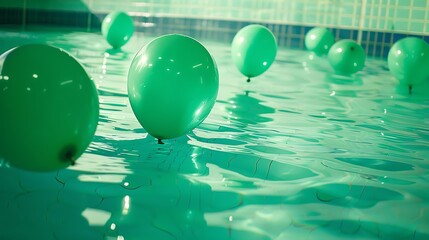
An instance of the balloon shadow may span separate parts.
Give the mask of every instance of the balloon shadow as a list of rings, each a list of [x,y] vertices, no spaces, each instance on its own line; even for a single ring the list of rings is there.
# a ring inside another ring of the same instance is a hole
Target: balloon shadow
[[[107,49],[105,52],[109,54],[114,55],[126,53],[126,52],[123,51],[122,48],[109,48],[111,49]]]
[[[270,114],[275,113],[275,109],[263,104],[264,102],[252,96],[256,93],[252,91],[246,91],[242,94],[238,94],[224,102],[226,104],[225,108],[226,108],[228,114],[226,118],[233,124],[237,125],[239,127],[244,127],[250,125],[256,124],[265,123],[272,121],[273,119],[263,115],[266,114]]]

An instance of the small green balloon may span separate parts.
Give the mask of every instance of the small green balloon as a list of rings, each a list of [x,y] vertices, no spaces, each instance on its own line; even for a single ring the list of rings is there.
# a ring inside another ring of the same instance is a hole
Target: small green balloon
[[[51,171],[66,167],[74,163],[85,150],[91,141],[97,126],[99,110],[98,97],[94,83],[80,64],[64,50],[41,44],[33,44],[13,48],[0,56],[0,113],[1,117],[0,132],[0,158],[5,160],[14,166],[23,169],[35,171]]]
[[[308,50],[313,52],[317,55],[321,56],[322,55],[328,54],[329,50],[334,43],[335,41],[333,34],[327,29],[325,28],[321,28],[317,27],[312,29],[306,34],[305,39],[305,45]]]
[[[205,47],[197,41],[187,36],[176,34],[162,36],[151,41],[139,51],[133,60],[129,70],[128,79],[128,96],[135,115],[145,130],[151,135],[159,139],[168,139],[182,136],[197,126],[207,117],[215,102],[218,91],[218,71],[215,61]]]
[[[328,59],[330,64],[335,71],[340,74],[348,75],[353,74],[363,69],[365,63],[366,55],[364,49],[356,42],[352,40],[340,40],[333,45],[330,49],[328,55]]]
[[[242,74],[250,78],[255,77],[265,72],[271,65],[276,57],[277,47],[276,39],[272,32],[267,28],[261,25],[256,24],[252,24],[241,29],[235,36],[232,42],[232,58],[235,65]]]
[[[398,41],[393,45],[388,54],[388,66],[392,74],[402,83],[410,86],[413,85],[420,84],[426,80],[429,76],[429,44],[423,40],[419,38],[413,37],[408,37]]]
[[[116,49],[121,47],[126,44],[134,33],[134,26],[132,18],[124,12],[112,12],[105,17],[102,23],[102,34],[106,39],[111,46]]]

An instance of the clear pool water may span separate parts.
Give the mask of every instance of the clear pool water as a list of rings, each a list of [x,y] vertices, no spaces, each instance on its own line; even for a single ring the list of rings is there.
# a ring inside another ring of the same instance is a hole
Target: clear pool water
[[[59,32],[48,29],[20,31],[0,30],[0,52],[23,43],[43,42],[66,49],[79,60],[94,79],[99,92],[101,111],[99,125],[93,142],[75,166],[53,173],[35,173],[18,170],[0,162],[0,239],[249,239],[429,239],[429,87],[416,88],[414,94],[408,96],[406,88],[398,87],[396,80],[389,74],[385,60],[369,59],[363,72],[352,78],[336,76],[329,67],[326,59],[315,57],[304,51],[280,49],[275,63],[265,74],[247,83],[231,63],[229,43],[202,42],[216,58],[220,74],[220,89],[217,102],[208,118],[197,128],[186,136],[172,140],[166,140],[164,145],[160,145],[142,129],[132,112],[127,96],[126,87],[128,66],[137,50],[154,37],[137,34],[122,51],[111,51],[100,34],[77,32]]]

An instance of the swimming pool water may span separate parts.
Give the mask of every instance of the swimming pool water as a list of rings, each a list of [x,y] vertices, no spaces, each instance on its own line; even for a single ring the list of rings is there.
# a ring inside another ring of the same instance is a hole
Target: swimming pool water
[[[382,59],[368,59],[364,71],[353,77],[343,77],[333,74],[326,59],[313,56],[307,52],[282,48],[269,71],[248,83],[231,62],[229,43],[202,41],[217,61],[220,77],[219,95],[213,110],[204,122],[186,136],[167,141],[161,146],[142,129],[131,110],[126,91],[127,71],[134,54],[145,44],[155,37],[138,34],[120,51],[111,50],[100,34],[33,29],[22,32],[8,29],[0,31],[0,53],[19,44],[42,42],[65,49],[79,60],[96,83],[100,100],[100,121],[93,142],[75,166],[53,173],[33,173],[9,167],[5,162],[0,161],[0,239],[247,239],[429,239],[429,86],[414,89],[415,93],[408,95],[408,90],[397,85],[397,81],[389,74],[386,61]]]

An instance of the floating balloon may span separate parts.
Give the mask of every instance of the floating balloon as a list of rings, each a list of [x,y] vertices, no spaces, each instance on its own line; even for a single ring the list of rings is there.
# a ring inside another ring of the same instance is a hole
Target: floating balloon
[[[232,58],[234,63],[241,73],[249,78],[258,76],[266,71],[270,67],[274,60],[277,52],[277,45],[275,37],[269,29],[263,26],[255,24],[251,24],[241,29],[235,36],[232,43]]]
[[[352,40],[340,40],[333,45],[330,49],[328,54],[328,58],[329,62],[332,67],[337,73],[346,75],[353,74],[363,69],[365,62],[366,55],[364,49],[356,42]]]
[[[128,94],[133,111],[143,128],[151,135],[160,140],[178,137],[185,134],[197,126],[207,117],[215,102],[218,90],[218,71],[214,60],[204,46],[197,41],[187,36],[176,34],[162,36],[151,41],[138,52],[131,64],[128,76]]]
[[[388,66],[391,72],[401,83],[409,86],[410,92],[413,85],[421,84],[423,81],[429,77],[429,45],[423,40],[418,38],[412,37],[408,37],[398,41],[393,45],[388,54]]]
[[[71,56],[61,49],[41,44],[34,44],[21,46],[10,50],[0,56],[0,113],[1,117],[0,132],[0,158],[19,168],[36,171],[48,171],[60,169],[74,163],[85,150],[91,141],[97,126],[99,110],[98,103],[98,98],[95,85],[81,65]]]
[[[110,45],[114,48],[119,48],[126,44],[129,40],[133,34],[134,30],[134,26],[132,18],[124,12],[112,12],[105,17],[102,23],[102,33],[105,38]]]
[[[334,43],[335,41],[333,34],[328,30],[325,28],[321,28],[317,27],[312,29],[306,34],[305,39],[305,45],[308,50],[313,52],[317,55],[323,55],[328,54],[329,50]]]

